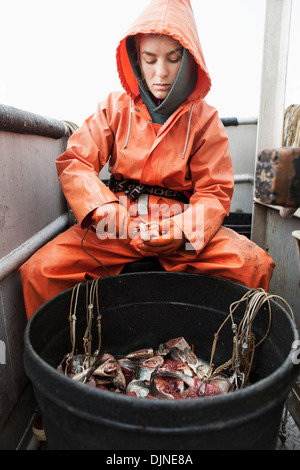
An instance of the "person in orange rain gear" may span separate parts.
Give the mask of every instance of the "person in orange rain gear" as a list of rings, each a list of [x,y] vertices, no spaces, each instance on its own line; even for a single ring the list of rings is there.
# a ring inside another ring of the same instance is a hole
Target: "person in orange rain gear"
[[[275,265],[269,255],[247,238],[221,225],[224,218],[229,213],[234,181],[227,135],[216,110],[207,104],[204,98],[210,89],[211,83],[200,44],[190,0],[152,0],[117,46],[116,56],[118,73],[124,91],[111,93],[99,104],[95,113],[70,137],[66,151],[57,160],[58,176],[65,196],[78,222],[35,253],[20,269],[26,308],[28,318],[47,300],[78,283],[92,278],[120,274],[125,264],[149,256],[156,256],[165,270],[205,274],[230,280],[251,287],[267,288]],[[99,179],[99,172],[107,162],[111,178],[109,188]]]

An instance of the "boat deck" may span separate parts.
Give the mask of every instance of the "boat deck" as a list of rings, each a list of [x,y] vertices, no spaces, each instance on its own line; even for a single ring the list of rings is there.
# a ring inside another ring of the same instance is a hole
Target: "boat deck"
[[[295,422],[289,412],[288,411],[287,418],[287,419],[284,432],[283,433],[282,439],[278,438],[278,442],[276,450],[300,450],[300,430]]]

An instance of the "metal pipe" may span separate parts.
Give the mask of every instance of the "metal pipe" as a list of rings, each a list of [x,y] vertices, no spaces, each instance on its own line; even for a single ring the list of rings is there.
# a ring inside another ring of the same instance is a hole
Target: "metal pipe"
[[[238,125],[257,125],[258,123],[258,118],[256,117],[249,117],[247,118],[238,118]]]
[[[234,183],[237,184],[245,183],[249,183],[253,184],[254,182],[254,177],[252,175],[246,174],[237,174],[239,175],[234,175]]]
[[[34,253],[46,243],[62,231],[67,228],[69,220],[68,212],[66,212],[56,219],[28,240],[0,260],[0,282],[3,280],[16,270]]]
[[[71,134],[69,127],[67,122],[61,121],[55,119],[42,116],[26,111],[0,104],[0,131],[13,132],[21,134],[27,134],[43,136],[58,139]]]
[[[246,118],[228,117],[222,117],[221,120],[224,126],[227,127],[231,126],[248,125],[257,125],[258,121],[258,119],[254,117],[250,118]]]

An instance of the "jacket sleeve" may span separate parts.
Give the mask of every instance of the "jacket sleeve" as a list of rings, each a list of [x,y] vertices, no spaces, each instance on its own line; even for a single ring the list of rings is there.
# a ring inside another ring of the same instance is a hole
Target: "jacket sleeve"
[[[107,111],[105,105],[98,104],[96,113],[86,120],[83,124],[69,139],[66,151],[56,159],[56,163],[59,180],[63,191],[66,198],[78,221],[84,229],[92,222],[91,218],[91,214],[94,209],[104,204],[118,201],[114,194],[99,178],[99,173],[109,158],[114,139],[112,132],[107,121]]]
[[[186,208],[183,213],[174,216],[174,222],[181,228],[189,242],[186,246],[186,251],[198,253],[202,251],[219,229],[223,221],[225,216],[229,214],[234,185],[234,178],[231,159],[229,150],[227,133],[215,109],[204,126],[201,124],[201,130],[195,136],[194,150],[190,159],[190,169],[193,186],[193,193]]]

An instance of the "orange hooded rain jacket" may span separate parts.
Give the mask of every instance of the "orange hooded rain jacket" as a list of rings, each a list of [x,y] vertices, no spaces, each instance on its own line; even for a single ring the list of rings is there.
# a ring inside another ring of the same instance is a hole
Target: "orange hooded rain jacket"
[[[117,67],[123,91],[112,93],[98,105],[96,112],[70,137],[66,151],[57,159],[58,176],[66,198],[79,223],[48,244],[20,269],[28,317],[47,299],[89,276],[101,275],[99,266],[81,250],[80,243],[85,227],[90,226],[92,213],[98,206],[120,200],[120,194],[113,193],[99,178],[99,173],[106,163],[113,177],[127,179],[191,194],[188,205],[176,204],[181,210],[175,211],[174,220],[182,229],[193,249],[160,259],[161,264],[169,271],[181,271],[198,272],[229,279],[252,287],[259,286],[267,288],[275,264],[266,253],[249,240],[222,226],[223,218],[229,213],[234,181],[227,136],[216,110],[207,104],[204,98],[210,89],[211,83],[204,59],[191,6],[190,0],[152,0],[119,43],[116,52]],[[197,65],[198,77],[195,88],[161,126],[154,123],[140,95],[138,83],[130,63],[126,45],[126,39],[139,33],[153,33],[170,35],[191,53]],[[116,240],[100,241],[95,233],[89,232],[85,241],[90,252],[104,263],[111,274],[118,274],[126,263],[141,258],[133,239],[128,246]],[[165,204],[169,206],[177,201],[150,195],[149,206]],[[137,223],[142,219],[135,215]]]
[[[120,92],[110,94],[104,102],[100,103],[95,114],[71,137],[67,151],[57,161],[58,174],[65,195],[77,219],[83,226],[87,225],[87,216],[98,206],[118,199],[98,177],[99,172],[109,160],[109,171],[116,177],[139,181],[143,184],[160,186],[179,191],[189,191],[192,195],[189,205],[201,204],[199,210],[204,210],[204,247],[218,230],[225,216],[229,212],[234,183],[232,167],[228,146],[227,135],[215,109],[207,105],[203,99],[210,89],[211,83],[204,60],[189,0],[157,0],[151,2],[149,6],[135,22],[118,45],[116,56],[120,80],[126,93]],[[171,35],[192,53],[198,65],[198,81],[192,94],[178,108],[157,132],[147,108],[140,98],[138,85],[130,64],[126,47],[126,38],[137,33],[154,33]],[[189,224],[187,212],[184,217],[185,224],[184,232],[188,240],[192,243],[198,238],[192,223],[192,208]],[[202,240],[200,246],[194,245],[197,250],[203,249]],[[178,216],[176,222],[180,223],[182,217]]]

